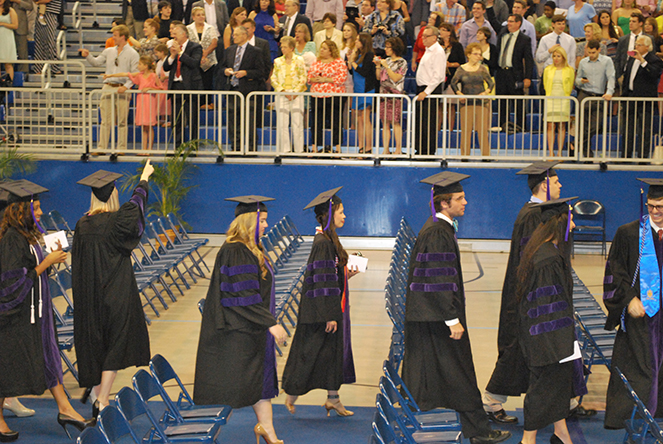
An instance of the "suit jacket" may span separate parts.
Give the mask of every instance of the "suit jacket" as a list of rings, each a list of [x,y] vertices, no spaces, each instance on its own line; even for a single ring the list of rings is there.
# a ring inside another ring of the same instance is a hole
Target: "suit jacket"
[[[247,72],[246,76],[239,79],[239,84],[236,88],[231,85],[231,77],[225,75],[225,70],[234,66],[235,57],[238,46],[235,43],[225,50],[223,59],[219,66],[220,71],[219,76],[222,80],[222,89],[238,91],[244,95],[248,95],[251,91],[263,91],[265,88],[265,82],[270,71],[264,63],[260,49],[249,44],[247,45],[240,64],[238,71],[243,70]]]
[[[239,0],[229,0],[226,2],[229,14],[233,14],[231,13],[238,7],[243,6],[247,11],[247,15],[253,10],[256,4],[257,0],[243,0],[242,5],[240,5]]]
[[[311,37],[313,37],[313,32],[311,23],[308,17],[298,12],[295,16],[294,23],[292,26],[291,32],[288,35],[295,38],[295,29],[298,24],[303,23],[308,27]],[[279,34],[278,39],[284,36],[286,31],[284,28],[287,16],[283,15],[279,20],[282,26],[281,30]]]
[[[132,0],[132,4],[131,2],[133,16],[136,21],[144,21],[150,17],[146,0]],[[129,5],[128,0],[122,0],[122,17],[125,18],[127,17],[127,12]]]
[[[271,52],[269,44],[266,40],[255,36],[255,47],[260,50],[263,60],[263,62],[267,68],[267,75],[271,72],[273,65],[273,61],[271,56]]]
[[[513,76],[516,82],[521,82],[527,79],[532,79],[534,63],[531,48],[531,39],[522,32],[519,32],[513,48],[512,63]],[[497,49],[498,53],[498,64],[500,57],[503,39],[509,34],[505,27],[498,39]]]
[[[617,46],[616,55],[614,60],[615,70],[615,74],[617,79],[621,77],[624,73],[628,60],[628,47],[630,39],[630,34],[621,37],[618,42]],[[644,33],[642,34],[648,37],[652,40],[652,44],[654,43],[652,37]]]
[[[216,18],[217,26],[219,34],[218,40],[221,42],[220,46],[223,46],[222,39],[223,41],[223,35],[225,28],[229,23],[229,18],[228,11],[226,3],[222,0],[213,0],[216,10]],[[204,7],[204,0],[199,0],[192,4],[191,10],[196,7]],[[190,21],[188,21],[192,24],[193,20],[189,14]],[[188,10],[188,4],[187,7]]]
[[[203,50],[201,45],[188,40],[184,52],[179,56],[175,58],[172,64],[169,62],[170,56],[165,59],[163,66],[164,71],[169,71],[168,89],[172,89],[174,80],[176,76],[176,70],[178,59],[182,60],[180,70],[182,78],[182,82],[185,90],[197,90],[201,89],[202,83],[202,78],[200,72],[200,64],[202,57]]]
[[[655,53],[651,52],[644,56],[644,58],[648,65],[644,67],[640,66],[635,76],[633,83],[633,90],[629,89],[630,79],[635,59],[629,56],[624,73],[622,93],[624,97],[658,97],[658,84],[663,68],[663,61]]]
[[[16,12],[18,20],[18,27],[15,31],[16,34],[22,36],[27,36],[29,32],[28,27],[28,21],[27,12],[34,10],[34,4],[32,0],[21,0],[18,4],[14,3],[12,6]]]

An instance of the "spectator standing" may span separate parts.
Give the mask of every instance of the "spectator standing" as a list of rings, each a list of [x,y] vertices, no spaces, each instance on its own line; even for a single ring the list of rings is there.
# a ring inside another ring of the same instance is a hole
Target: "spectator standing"
[[[118,125],[118,137],[116,141],[116,146],[119,151],[126,151],[127,145],[127,125],[129,106],[131,96],[124,93],[133,86],[133,82],[127,77],[119,78],[105,78],[99,108],[101,121],[97,146],[102,152],[107,149],[113,121]],[[133,73],[138,71],[139,54],[126,43],[129,37],[129,29],[124,25],[120,25],[111,29],[117,46],[107,48],[97,57],[92,56],[87,49],[80,49],[81,55],[93,66],[106,66],[105,74],[110,75],[118,73]]]
[[[322,21],[323,29],[314,35],[314,41],[317,49],[319,50],[322,42],[327,41],[333,41],[338,48],[341,48],[343,44],[343,34],[341,28],[337,28],[337,16],[332,13],[326,13]]]
[[[204,7],[200,6],[194,6],[192,12],[193,23],[187,26],[189,41],[199,44],[203,48],[200,64],[200,72],[202,79],[202,89],[208,91],[214,90],[214,77],[215,67],[217,64],[216,49],[218,42],[218,31],[216,27],[206,22],[206,12]],[[201,109],[214,109],[214,95],[201,96]]]
[[[612,18],[614,23],[619,26],[622,30],[624,36],[630,34],[630,19],[633,13],[642,13],[639,9],[633,7],[633,3],[629,1],[630,2],[623,3],[620,7],[613,10]]]
[[[658,57],[663,58],[663,37],[659,33],[656,19],[650,17],[645,20],[644,30],[645,34],[647,34],[652,37],[654,47],[653,52],[655,52]],[[659,82],[658,89],[659,97],[663,97],[663,73]],[[663,100],[659,104],[659,115],[663,115]]]
[[[204,10],[205,22],[212,26],[217,31],[217,39],[224,34],[226,28],[229,23],[229,14],[226,3],[222,0],[199,0],[192,4],[191,13],[191,23],[194,23],[193,10],[197,7],[202,7]],[[217,44],[216,54],[217,52],[217,59],[221,56],[224,48],[220,48]],[[189,0],[191,3],[193,0]]]
[[[306,92],[307,75],[305,62],[302,57],[294,54],[295,46],[295,39],[289,36],[283,36],[280,43],[283,55],[275,60],[271,81],[272,86],[276,92],[294,93],[276,98],[277,120],[277,151],[288,153],[294,144],[294,152],[300,154],[304,153],[304,130],[303,126],[304,110],[304,97],[295,93]],[[292,130],[292,139],[293,145],[291,145],[290,130]]]
[[[349,67],[349,62],[348,57],[353,50],[354,50],[358,34],[357,30],[353,24],[349,23],[345,23],[343,27],[343,43],[340,50],[340,57]],[[346,93],[354,93],[354,84],[352,75],[348,75],[345,84],[345,89]],[[344,97],[343,100],[346,101],[347,97]],[[343,110],[346,110],[345,105]]]
[[[486,7],[484,1],[480,0],[475,2],[472,7],[472,18],[464,23],[461,27],[459,35],[459,41],[464,49],[471,43],[476,43],[477,39],[476,35],[479,28],[485,27],[490,30],[492,36],[489,40],[491,44],[496,44],[496,35],[494,30],[490,23],[485,18]]]
[[[442,13],[445,23],[449,23],[452,24],[457,32],[459,31],[461,26],[466,20],[467,11],[463,5],[457,3],[457,0],[444,0],[439,2],[431,1],[430,4],[430,12],[438,11]]]
[[[535,24],[535,28],[537,39],[538,41],[545,35],[552,32],[552,20],[556,6],[555,1],[548,1],[544,4],[543,11],[543,15],[536,19]]]
[[[586,49],[588,42],[595,39],[600,41],[600,53],[607,56],[607,48],[605,44],[600,40],[601,34],[601,29],[599,25],[593,22],[585,25],[584,31],[585,33],[585,40],[576,43],[576,58],[574,66],[576,69],[581,59],[588,56]]]
[[[281,26],[280,33],[280,37],[287,36],[295,37],[296,28],[298,24],[303,23],[308,27],[310,36],[312,33],[312,27],[310,19],[304,15],[300,13],[300,4],[298,0],[285,0],[285,13],[279,20]]]
[[[494,30],[496,35],[498,35],[502,28],[502,23],[506,22],[508,17],[510,8],[504,0],[485,0],[486,6],[486,12],[485,17],[490,23]]]
[[[516,14],[521,16],[523,18],[522,22],[520,26],[519,32],[530,38],[531,52],[533,58],[534,58],[537,50],[537,44],[536,31],[533,24],[525,19],[525,14],[527,10],[527,2],[524,0],[514,0],[512,8],[512,15]],[[502,28],[508,28],[507,22],[503,22]]]
[[[377,0],[377,9],[366,19],[362,32],[368,32],[372,36],[373,50],[377,56],[381,57],[385,56],[384,48],[386,40],[391,37],[397,37],[401,38],[405,33],[404,22],[402,17],[398,11],[393,10],[394,0]]]
[[[278,55],[278,45],[276,38],[280,32],[280,26],[278,17],[276,13],[274,0],[258,0],[258,3],[249,15],[249,19],[255,20],[255,33],[256,37],[267,41],[269,45],[270,57],[272,62]]]
[[[496,46],[490,43],[489,40],[492,34],[489,28],[482,27],[477,32],[477,42],[480,46],[483,58],[483,63],[488,67],[491,77],[494,77],[496,71],[499,67],[499,52]]]
[[[401,57],[405,49],[401,39],[394,37],[388,39],[385,45],[386,59],[375,59],[376,68],[376,75],[380,83],[380,94],[404,95],[404,83],[408,68],[406,60]],[[391,129],[393,127],[395,147],[393,154],[399,155],[402,154],[402,141],[403,137],[401,120],[402,118],[402,98],[388,98],[380,100],[380,120],[382,121],[383,131],[382,135],[384,147],[383,154],[389,154],[390,149]]]
[[[373,60],[375,56],[373,49],[370,33],[362,32],[357,36],[355,46],[348,55],[348,68],[353,80],[353,92],[361,94],[367,93],[371,94],[375,93],[375,89],[379,85],[376,76]],[[352,99],[352,108],[355,112],[358,143],[358,153],[363,154],[367,154],[372,152],[373,142],[373,135],[371,119],[372,97],[356,97]]]
[[[255,3],[256,0],[227,0],[226,2],[228,11],[233,11],[239,7],[243,7],[247,10],[247,14],[254,9]]]
[[[573,90],[575,77],[574,69],[569,66],[567,55],[562,46],[556,46],[552,50],[552,63],[544,69],[543,78],[543,83],[546,96],[568,97]],[[566,135],[567,124],[570,119],[570,100],[564,99],[546,99],[546,113],[548,146],[551,158],[554,154],[554,147],[555,137],[557,134],[557,143],[558,149],[557,156],[561,157]]]
[[[607,49],[607,55],[613,60],[616,58],[618,42],[620,37],[623,36],[623,32],[621,28],[613,23],[611,15],[609,10],[603,10],[598,12],[599,19],[598,23],[601,29],[600,39]]]
[[[453,77],[457,68],[462,64],[466,62],[465,54],[463,46],[458,42],[454,27],[448,23],[443,23],[440,27],[440,42],[446,54],[446,90],[442,90],[447,94],[454,95],[454,93],[450,87],[449,83]],[[448,114],[448,128],[454,131],[456,122],[456,106],[455,101],[451,101],[448,105],[449,109]],[[438,124],[438,128],[442,127],[444,115],[442,108],[439,113]]]
[[[642,13],[645,18],[652,16],[654,16],[657,10],[657,0],[626,0],[632,3],[633,7],[638,9]],[[623,0],[614,0],[614,7],[615,9],[619,8],[623,6],[624,2]]]
[[[619,39],[617,46],[616,55],[614,60],[617,79],[619,79],[624,73],[626,65],[628,61],[628,53],[631,51],[635,51],[637,37],[644,36],[652,40],[651,37],[644,33],[644,17],[638,12],[633,12],[629,20],[629,28],[630,32]],[[626,82],[628,78],[624,77],[624,82]]]
[[[17,61],[17,52],[14,35],[14,30],[18,29],[19,26],[17,13],[11,6],[11,0],[4,0],[0,14],[0,59],[5,61],[4,65],[6,73],[8,74],[13,83],[14,77],[14,67],[11,61]]]
[[[228,48],[233,42],[232,38],[234,29],[235,29],[242,24],[244,20],[248,18],[248,13],[244,7],[238,7],[233,10],[229,20],[228,24],[225,28],[223,33],[223,37],[224,49]]]
[[[473,130],[477,133],[482,156],[490,156],[490,132],[489,134],[491,112],[490,107],[490,100],[472,99],[461,99],[460,117],[461,125],[461,154],[469,157],[473,138]],[[483,57],[481,48],[478,43],[470,43],[464,51],[469,61],[458,68],[450,82],[450,86],[455,94],[460,96],[467,95],[486,95],[490,93],[494,85],[487,66],[482,64]]]
[[[173,19],[171,18],[172,10],[172,6],[170,2],[166,0],[162,0],[158,3],[159,17],[159,24],[160,26],[158,34],[158,38],[162,43],[166,43],[170,38],[170,25]]]
[[[418,154],[427,155],[435,155],[437,147],[438,125],[438,118],[434,114],[438,109],[439,99],[427,98],[433,94],[438,95],[442,93],[446,72],[446,61],[447,57],[445,51],[438,42],[440,32],[438,28],[427,25],[422,36],[426,50],[417,67],[416,76],[417,87],[416,106],[416,112],[417,118],[415,132],[416,141],[415,146],[419,149]]]
[[[359,16],[355,18],[355,22],[358,30],[363,29],[366,20],[375,10],[375,0],[362,0],[359,11],[360,12]],[[426,13],[429,11],[426,9]]]
[[[594,157],[591,148],[591,140],[593,136],[602,132],[603,108],[611,100],[615,90],[615,71],[613,62],[610,58],[600,53],[601,44],[595,39],[589,41],[586,47],[587,57],[582,58],[579,63],[575,82],[578,92],[577,98],[583,111],[585,130],[583,136],[584,146],[583,151],[585,157]],[[599,101],[585,101],[590,97],[602,97],[605,102]]]
[[[296,26],[295,35],[295,54],[303,57],[306,63],[307,71],[314,62],[315,62],[317,53],[315,44],[311,41],[311,37],[309,33],[309,28],[305,24],[301,23]]]
[[[312,0],[307,2],[305,14],[310,20],[312,24],[313,35],[322,30],[323,30],[323,22],[327,14],[332,14],[337,18],[343,17],[345,8],[342,0],[332,0],[328,1],[324,0]],[[336,23],[336,28],[340,30],[342,26],[341,20]]]
[[[598,20],[595,9],[591,4],[587,3],[583,0],[575,0],[574,5],[569,8],[566,19],[569,27],[569,34],[575,38],[579,38],[584,37],[584,26],[592,21],[597,22]]]
[[[141,40],[144,36],[143,25],[145,20],[149,18],[148,8],[146,0],[122,0],[122,17],[125,21],[125,23],[129,28],[131,37]]]
[[[58,29],[58,18],[62,4],[62,0],[37,0],[36,5],[46,4],[46,10],[44,16],[44,22],[35,21],[35,29],[34,34],[35,49],[34,60],[58,60],[56,44]],[[35,63],[32,70],[39,75],[42,70],[43,64]],[[57,65],[51,64],[51,70],[53,74],[57,74],[62,73]]]
[[[423,56],[425,52],[426,48],[423,43],[423,33],[426,27],[422,26],[414,45],[413,44],[412,67],[412,71],[416,71],[417,66]],[[431,12],[428,19],[428,26],[433,26],[439,28],[443,21],[441,13],[435,12]]]
[[[34,9],[34,4],[33,0],[12,0],[13,5],[12,6],[16,13],[18,18],[18,28],[15,30],[14,35],[16,48],[19,60],[28,60],[28,40],[29,28],[28,13]],[[16,68],[16,70],[26,73],[28,72],[28,64],[19,64]]]
[[[542,64],[543,69],[553,63],[553,53],[557,47],[562,47],[565,52],[565,56],[575,67],[576,53],[576,43],[575,38],[563,31],[566,27],[566,20],[563,15],[554,15],[552,21],[552,27],[553,31],[541,38],[536,54],[536,62]]]
[[[153,50],[161,43],[157,36],[159,29],[159,24],[157,20],[148,18],[143,22],[143,33],[145,37],[141,38],[140,41],[136,41],[133,37],[130,37],[129,44],[138,50],[140,56],[146,55],[152,57],[155,62],[158,60]]]

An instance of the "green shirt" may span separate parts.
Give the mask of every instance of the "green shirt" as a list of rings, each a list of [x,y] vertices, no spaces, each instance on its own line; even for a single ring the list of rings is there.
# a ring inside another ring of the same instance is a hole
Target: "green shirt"
[[[550,29],[552,25],[552,18],[549,18],[544,15],[543,15],[536,20],[534,25],[535,29],[538,34],[543,34],[547,33]]]

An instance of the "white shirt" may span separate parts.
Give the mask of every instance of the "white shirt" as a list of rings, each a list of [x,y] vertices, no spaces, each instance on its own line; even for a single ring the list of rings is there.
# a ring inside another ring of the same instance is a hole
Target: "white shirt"
[[[205,11],[205,21],[216,29],[217,28],[216,6],[213,0],[210,5],[206,0],[203,2]]]
[[[436,218],[437,216],[438,220],[443,220],[453,226],[453,222],[451,219],[441,212],[437,212],[439,213],[436,213]],[[459,323],[459,318],[454,318],[456,319],[449,320],[445,320],[445,324],[450,327]]]
[[[521,30],[517,30],[509,35],[504,35],[502,38],[502,48],[498,48],[499,54],[498,62],[502,68],[511,68],[513,65],[513,50],[518,36]],[[505,62],[503,67],[501,66],[503,58]]]
[[[182,45],[179,54],[180,57],[183,54],[189,40],[187,39]],[[170,65],[172,66],[175,62],[175,57],[171,55],[168,59]],[[181,75],[180,76],[176,76],[173,80],[173,82],[179,82],[183,81],[183,79]],[[174,68],[175,68],[176,71],[176,65]]]
[[[532,56],[535,57],[537,49],[537,44],[536,31],[534,25],[530,22],[524,18],[523,19],[521,26],[519,30],[523,32],[524,35],[530,37],[532,49]],[[507,25],[506,21],[502,25],[505,29]]]
[[[627,51],[633,51],[635,48],[635,44],[637,37],[639,37],[643,35],[643,34],[642,30],[639,34],[636,34],[632,32],[630,34],[629,42]]]
[[[633,83],[636,76],[639,68],[643,66],[643,68],[647,66],[647,62],[646,59],[642,65],[639,60],[634,58],[634,62],[631,71],[629,82],[629,90],[633,91],[634,87]]]
[[[295,26],[295,23],[297,16],[298,13],[296,13],[291,16],[285,16],[284,27],[286,22],[287,23],[288,23],[288,26],[285,30],[283,35],[285,36],[289,36],[293,27]],[[288,22],[288,18],[290,21]]]
[[[445,81],[447,57],[443,48],[437,42],[427,48],[417,68],[416,75],[416,81],[418,86],[426,86],[425,93],[430,96],[436,88]]]
[[[248,41],[248,42],[250,45],[255,47],[256,40],[255,33]]]
[[[552,64],[552,55],[549,51],[552,47],[556,45],[558,36],[554,31],[541,38],[536,54],[536,61],[543,64],[543,68],[544,68]],[[576,51],[576,41],[572,36],[564,32],[559,35],[560,45],[566,52],[569,66],[575,69]]]

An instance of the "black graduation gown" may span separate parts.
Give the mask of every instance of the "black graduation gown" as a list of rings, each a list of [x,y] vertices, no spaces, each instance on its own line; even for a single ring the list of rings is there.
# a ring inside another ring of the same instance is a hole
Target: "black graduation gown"
[[[271,398],[278,394],[275,361],[269,371],[272,386],[270,396],[263,396],[263,380],[266,376],[265,363],[267,339],[274,340],[267,330],[277,322],[270,311],[273,278],[270,272],[263,278],[257,257],[241,242],[225,242],[218,252],[204,307],[196,364],[194,387],[194,403],[203,405],[225,404],[235,408],[250,406],[267,397]]]
[[[354,383],[356,379],[351,349],[349,307],[345,268],[338,265],[336,249],[332,241],[320,233],[315,236],[305,274],[297,326],[283,375],[282,387],[287,394],[297,396],[303,395],[314,389],[338,390],[343,383]],[[325,333],[326,325],[329,321],[337,321],[337,329],[335,333]],[[346,296],[345,310],[341,307],[344,291]]]
[[[433,221],[431,216],[420,232],[412,252],[406,297],[405,348],[402,374],[405,383],[422,410],[444,407],[463,412],[482,410],[481,394],[478,389],[466,319],[464,289],[459,251],[453,227],[444,220]],[[450,330],[444,322],[458,318],[465,331],[460,341],[450,338]]]
[[[144,229],[144,212],[148,194],[148,184],[143,181],[136,187],[130,200],[115,212],[82,217],[76,224],[72,249],[72,288],[74,304],[74,337],[79,373],[79,386],[92,387],[101,383],[101,372],[125,369],[131,366],[147,366],[150,359],[150,344],[141,301],[133,269],[131,253],[139,242]]]
[[[526,290],[520,297],[519,311],[520,317],[520,336],[519,341],[526,361],[531,371],[531,379],[524,404],[525,430],[536,430],[567,417],[569,412],[569,400],[573,395],[573,362],[561,363],[558,362],[574,354],[575,328],[573,316],[573,283],[569,264],[557,247],[550,242],[545,242],[532,257],[532,270],[527,280]]]
[[[541,222],[541,211],[534,203],[528,202],[521,209],[514,224],[511,240],[511,245],[502,293],[498,338],[498,360],[490,380],[486,388],[488,392],[501,395],[518,396],[527,391],[529,376],[529,371],[524,361],[518,339],[519,322],[518,311],[518,303],[516,294],[517,280],[517,271],[522,253],[529,239]]]
[[[12,397],[26,395],[40,395],[53,384],[47,382],[46,370],[45,346],[49,347],[55,336],[54,330],[46,345],[42,342],[48,337],[45,331],[42,336],[42,329],[48,328],[55,330],[51,316],[49,322],[41,322],[39,315],[39,288],[41,281],[35,270],[37,262],[31,251],[28,241],[14,228],[9,228],[0,241],[0,339],[0,397]],[[43,312],[48,314],[51,309],[50,296],[44,294],[43,301]],[[59,383],[62,379],[61,363],[57,354],[57,361],[51,363],[51,367],[59,367]],[[32,305],[34,305],[34,323],[31,323]],[[54,371],[48,373],[57,373],[58,368]],[[36,244],[35,248],[42,248]]]
[[[633,318],[625,311],[633,298],[640,298],[640,274],[631,288],[639,256],[639,222],[635,221],[619,227],[614,237],[606,265],[604,281],[604,302],[608,311],[608,319],[605,326],[606,330],[613,330],[618,327],[613,351],[612,364],[623,372],[640,398],[656,417],[663,417],[663,374],[657,369],[660,364],[663,348],[660,343],[663,336],[663,319],[660,311],[651,318],[647,315],[642,318]],[[624,429],[624,421],[631,416],[633,405],[619,376],[613,371],[609,382],[606,401],[605,428]],[[663,259],[661,252],[662,246],[657,237],[653,235],[659,268]],[[623,312],[624,318],[625,330],[620,326]]]

